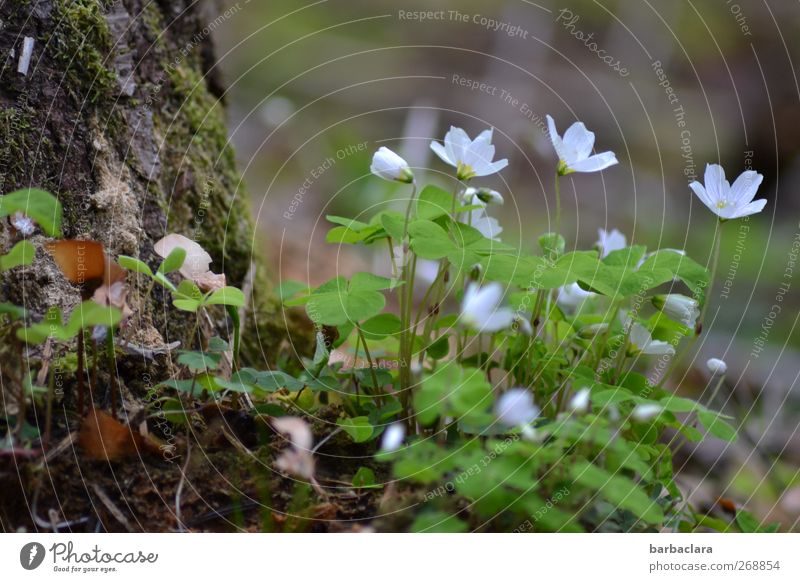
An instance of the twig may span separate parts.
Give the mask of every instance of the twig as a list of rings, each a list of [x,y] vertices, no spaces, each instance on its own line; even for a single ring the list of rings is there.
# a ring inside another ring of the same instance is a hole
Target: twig
[[[118,507],[113,502],[104,490],[98,484],[92,484],[92,488],[102,503],[109,511],[115,519],[123,525],[128,532],[134,533],[136,530],[131,525],[129,521]]]

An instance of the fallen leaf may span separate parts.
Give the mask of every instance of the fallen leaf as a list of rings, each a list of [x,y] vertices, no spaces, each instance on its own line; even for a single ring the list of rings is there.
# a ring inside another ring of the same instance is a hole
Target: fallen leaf
[[[93,409],[82,419],[78,441],[87,458],[93,460],[117,461],[129,457],[138,456],[144,453],[157,453],[158,447],[145,438],[138,432],[114,419],[110,414],[97,409]]]
[[[167,258],[175,248],[183,248],[186,252],[186,257],[179,271],[183,277],[192,281],[205,291],[215,290],[224,287],[226,283],[225,275],[211,272],[210,267],[212,260],[211,256],[196,242],[180,234],[172,233],[157,241],[154,246],[154,251],[163,258]]]

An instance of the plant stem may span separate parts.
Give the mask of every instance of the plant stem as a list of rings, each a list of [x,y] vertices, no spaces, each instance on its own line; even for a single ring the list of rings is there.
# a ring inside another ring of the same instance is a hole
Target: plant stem
[[[369,365],[374,387],[377,392],[380,388],[378,381],[377,376],[371,355],[368,348],[367,341],[364,335],[363,331],[359,325],[357,325],[356,328],[359,336],[364,346],[365,356]]]
[[[559,235],[561,228],[561,206],[560,183],[560,176],[558,171],[556,171],[555,178],[556,209],[555,232]]]
[[[707,290],[705,294],[705,299],[702,311],[698,320],[698,329],[700,329],[703,323],[709,305],[711,301],[711,294],[714,284],[719,261],[722,235],[722,232],[724,221],[719,220],[715,234],[714,246],[712,263],[709,281]]]

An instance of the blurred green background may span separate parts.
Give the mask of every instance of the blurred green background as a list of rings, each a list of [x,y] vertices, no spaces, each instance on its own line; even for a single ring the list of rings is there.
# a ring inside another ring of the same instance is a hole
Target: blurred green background
[[[564,230],[569,246],[587,248],[597,239],[597,228],[620,228],[635,244],[685,249],[701,262],[710,262],[715,219],[692,195],[687,182],[702,176],[706,163],[722,163],[731,181],[749,166],[766,176],[758,196],[769,199],[765,211],[749,221],[727,224],[712,312],[696,361],[723,356],[731,366],[727,408],[744,422],[744,437],[731,449],[700,448],[688,456],[719,476],[723,484],[708,492],[702,473],[694,490],[708,504],[719,495],[731,495],[743,502],[752,497],[762,515],[775,516],[791,524],[800,512],[797,376],[800,371],[800,335],[797,331],[800,281],[793,281],[792,243],[799,230],[800,89],[798,83],[800,7],[796,2],[749,0],[573,0],[562,4],[548,0],[375,1],[357,0],[240,2],[222,3],[227,15],[215,30],[220,70],[225,78],[231,135],[257,216],[263,249],[271,258],[275,279],[294,278],[318,284],[339,271],[386,270],[387,255],[369,256],[359,249],[324,247],[325,214],[370,215],[382,204],[401,205],[408,192],[369,175],[371,153],[382,144],[403,154],[423,180],[448,185],[448,170],[428,149],[430,139],[441,139],[451,123],[473,134],[494,126],[498,158],[508,157],[510,166],[499,175],[475,181],[501,191],[506,205],[491,212],[504,226],[503,240],[532,250],[553,217],[553,175],[556,159],[543,128],[545,113],[554,116],[560,132],[579,119],[596,133],[598,151],[614,150],[621,164],[600,174],[577,175],[562,182]],[[766,335],[768,348],[756,357],[751,353],[784,281],[791,287]],[[681,390],[704,390],[707,380],[701,371],[689,371]],[[486,91],[460,86],[459,78],[486,84]],[[412,14],[417,11],[433,11],[422,21]]]

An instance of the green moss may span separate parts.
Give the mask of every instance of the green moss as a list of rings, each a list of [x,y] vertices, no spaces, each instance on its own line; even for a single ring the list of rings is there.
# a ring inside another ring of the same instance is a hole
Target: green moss
[[[40,165],[51,162],[53,158],[53,146],[46,132],[40,127],[36,112],[32,107],[26,106],[0,108],[0,167],[2,171],[0,175],[0,192],[7,192],[15,188],[27,185],[33,169]]]
[[[165,166],[173,170],[166,183],[169,188],[174,188],[169,223],[186,226],[194,232],[187,233],[199,241],[214,258],[217,267],[222,267],[233,284],[240,284],[249,269],[252,220],[236,168],[233,152],[229,144],[222,105],[210,94],[200,73],[186,62],[175,66],[166,66],[170,87],[165,115],[155,121],[164,133],[170,160]]]
[[[109,0],[56,0],[54,4],[56,25],[52,41],[57,61],[64,67],[68,89],[80,103],[85,99],[92,103],[96,103],[109,96],[116,85],[116,74],[107,67],[108,56],[111,50],[112,43],[111,34],[103,13],[114,3]]]

